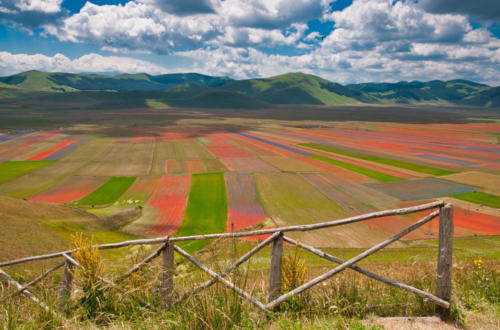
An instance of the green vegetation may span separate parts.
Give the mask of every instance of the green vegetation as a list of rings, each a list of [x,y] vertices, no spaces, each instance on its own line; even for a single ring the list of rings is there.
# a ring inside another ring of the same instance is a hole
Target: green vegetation
[[[29,71],[6,77],[0,77],[0,83],[10,86],[32,91],[68,92],[73,91],[115,91],[119,92],[134,91],[163,91],[178,85],[189,83],[193,83],[204,87],[217,86],[231,79],[224,77],[216,77],[193,73],[169,74],[154,76],[143,74],[123,74],[112,76],[93,74],[52,73],[36,71]]]
[[[391,103],[414,104],[422,103],[443,104],[452,103],[476,106],[498,107],[500,103],[498,88],[463,80],[418,82],[420,81],[391,83],[364,83],[344,86],[313,75],[301,73],[289,73],[263,79],[233,80],[227,77],[210,76],[194,73],[169,74],[154,76],[146,74],[123,74],[112,76],[93,74],[54,73],[34,71],[29,71],[14,75],[0,78],[0,96],[7,98],[18,98],[28,92],[52,94],[63,92],[113,92],[100,95],[85,95],[91,98],[115,98],[114,92],[131,92],[145,104],[147,98],[173,106],[214,108],[219,107],[230,108],[231,103],[235,107],[253,108],[271,104],[343,104],[363,103],[382,104]],[[197,90],[191,96],[187,94],[179,95],[177,88],[186,89]],[[150,95],[139,95],[142,93],[153,93]],[[244,96],[246,102],[239,101]],[[244,105],[249,101],[252,105]],[[220,96],[224,100],[217,100]]]
[[[223,173],[204,173],[202,174],[193,174],[191,183],[191,187],[184,219],[181,226],[176,233],[177,236],[185,236],[224,232],[226,228],[227,216],[227,203],[224,177]],[[210,242],[206,240],[197,240],[182,245],[190,252],[198,250],[202,248]]]
[[[0,164],[0,184],[2,184],[26,174],[41,168],[50,164],[54,162],[54,160],[41,160],[37,161],[6,161]]]
[[[159,100],[150,99],[146,99],[146,105],[150,107],[151,108],[168,108],[169,106],[169,105],[163,102],[157,101]]]
[[[160,295],[154,290],[160,286],[162,275],[161,258],[156,258],[130,277],[119,283],[121,290],[104,290],[99,296],[99,302],[85,305],[85,280],[93,277],[96,273],[87,274],[80,272],[73,284],[80,294],[69,299],[64,311],[66,318],[46,312],[21,294],[0,304],[1,324],[7,328],[119,328],[232,329],[246,328],[263,329],[380,329],[384,327],[373,323],[379,317],[404,316],[434,316],[437,311],[433,304],[403,290],[370,279],[358,273],[347,270],[336,275],[334,281],[327,281],[284,303],[274,311],[271,317],[267,317],[246,300],[222,285],[214,285],[168,308],[158,308],[152,311],[136,300],[132,299],[130,293],[153,306],[161,306]],[[472,237],[457,240],[460,249],[467,250],[469,245],[474,247],[465,255],[455,255],[453,269],[453,304],[449,321],[463,328],[474,327],[488,329],[498,328],[498,305],[500,301],[500,274],[498,270],[498,261],[483,258],[483,253],[491,249],[490,243],[498,249],[498,237]],[[363,267],[376,273],[431,293],[436,292],[436,256],[437,240],[409,241],[410,246],[421,244],[434,254],[434,259],[420,258],[417,250],[405,248],[384,249],[394,256],[400,256],[389,268],[386,263],[363,261]],[[231,281],[263,302],[267,297],[267,288],[258,284],[266,281],[270,250],[267,246],[247,263],[231,273]],[[208,246],[198,257],[210,268],[216,270],[227,267],[227,263],[238,258],[256,244],[245,241],[233,245],[231,240],[224,240]],[[99,276],[106,278],[121,275],[153,251],[154,247],[145,247],[140,249],[129,249],[129,258],[123,258],[120,262],[106,263],[106,259],[92,256],[77,259],[81,265],[100,259],[94,265],[105,263],[107,267],[100,267]],[[206,275],[186,260],[180,259],[175,264],[174,281],[176,290],[184,292],[207,279]],[[55,310],[60,289],[60,279],[56,276],[50,276],[30,289],[44,302]],[[308,257],[309,253],[298,250],[298,258],[306,257],[306,278],[312,278],[335,266],[331,262],[317,263]],[[34,276],[26,271],[17,274],[8,271],[23,284]],[[0,286],[0,296],[4,297],[14,292],[15,287]],[[295,246],[284,246],[284,256],[294,256]],[[418,322],[396,324],[396,328],[406,328],[418,326]],[[103,284],[95,278],[91,283],[98,285]],[[300,262],[292,271],[301,267]]]
[[[351,157],[370,161],[383,164],[406,169],[422,173],[434,175],[439,176],[453,174],[458,172],[450,171],[438,168],[412,163],[407,162],[394,159],[371,155],[364,154],[324,145],[315,143],[301,143],[299,145],[315,149],[338,154]]]
[[[132,185],[136,178],[134,177],[111,177],[108,181],[93,192],[75,203],[77,205],[105,205],[110,204],[114,202]]]
[[[300,73],[290,73],[263,79],[253,79],[227,82],[219,88],[239,92],[266,102],[273,104],[341,104],[362,102],[371,103],[380,103],[377,98],[371,96],[365,93],[353,90],[339,84],[312,75]]]
[[[403,81],[395,83],[367,83],[348,85],[349,88],[364,92],[392,103],[404,103],[408,104],[421,103],[468,103],[472,105],[479,105],[472,101],[466,99],[471,98],[483,91],[491,89],[486,85],[464,80],[457,80],[443,81],[435,80],[426,82],[415,81],[409,82]]]
[[[353,164],[347,163],[329,158],[319,155],[308,155],[308,157],[322,161],[329,164],[349,170],[366,176],[381,182],[386,182],[403,181],[404,179],[383,173],[373,170],[359,166]]]
[[[493,195],[476,191],[476,192],[465,193],[452,196],[454,198],[460,199],[466,201],[484,205],[496,208],[500,208],[500,196]]]

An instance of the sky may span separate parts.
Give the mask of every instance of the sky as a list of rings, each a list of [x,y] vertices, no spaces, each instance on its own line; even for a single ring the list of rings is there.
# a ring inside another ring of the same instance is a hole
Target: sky
[[[0,75],[5,76],[28,70],[68,72],[122,73],[140,73],[159,74],[179,72],[195,72],[241,79],[273,76],[289,72],[311,73],[342,84],[366,82],[467,79],[495,86],[500,85],[500,0],[335,0],[115,0],[0,0]]]

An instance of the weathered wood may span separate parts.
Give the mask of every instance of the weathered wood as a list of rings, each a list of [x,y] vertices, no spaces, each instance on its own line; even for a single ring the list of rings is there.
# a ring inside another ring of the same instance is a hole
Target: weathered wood
[[[449,302],[451,298],[452,282],[452,263],[453,241],[454,228],[453,221],[453,208],[451,204],[447,204],[446,206],[440,208],[439,227],[439,242],[438,259],[437,272],[436,295],[440,298]],[[448,311],[440,311],[443,317],[447,315]]]
[[[348,267],[354,270],[369,277],[387,284],[407,291],[417,295],[436,304],[444,308],[449,308],[449,302],[441,299],[429,293],[405,284],[398,282],[386,277],[377,274],[355,265]],[[290,244],[297,245],[302,248],[320,257],[333,262],[340,264],[344,263],[345,261],[308,245],[296,241],[286,236],[282,239]]]
[[[357,262],[376,252],[397,240],[435,218],[439,214],[439,210],[437,210],[417,222],[406,228],[404,230],[390,238],[376,245],[355,257],[352,258],[324,274],[281,296],[267,304],[265,308],[272,309],[292,296],[296,295],[327,279],[351,266]]]
[[[101,245],[95,245],[99,249],[108,249],[119,248],[134,245],[148,245],[162,243],[168,241],[172,242],[194,240],[221,238],[226,238],[245,237],[272,234],[276,232],[307,231],[343,225],[376,218],[394,215],[399,215],[417,212],[443,206],[444,201],[436,201],[434,202],[406,208],[381,211],[356,216],[344,219],[307,225],[299,225],[242,232],[227,233],[200,235],[177,237],[172,238],[164,237],[149,239],[141,239]],[[29,257],[8,261],[0,263],[0,267],[12,265],[30,261],[49,259],[63,256],[63,253],[70,254],[76,250],[68,250],[66,251]]]
[[[175,250],[181,255],[187,259],[196,266],[205,272],[212,277],[216,279],[237,293],[251,302],[257,307],[265,313],[269,313],[265,306],[259,301],[243,290],[237,287],[231,282],[225,279],[202,264],[196,259],[188,253],[182,249],[175,245],[173,245]]]
[[[58,305],[58,309],[63,310],[67,305],[67,303],[71,295],[71,291],[73,279],[72,271],[73,263],[66,259],[63,274],[60,291]],[[63,255],[69,257],[69,255],[65,254]]]
[[[278,236],[282,233],[278,232],[272,235],[260,243],[249,251],[230,266],[227,269],[220,273],[220,277],[224,277],[237,267],[246,261],[252,256],[264,247],[274,240]],[[190,296],[197,293],[206,288],[212,285],[217,282],[217,278],[212,278],[189,292],[183,295],[183,297],[178,301],[182,301]]]
[[[15,292],[0,299],[0,303],[21,293],[31,286],[37,283],[54,271],[65,265],[65,262],[62,262],[46,271],[28,283],[24,285]]]
[[[161,288],[161,296],[164,306],[168,307],[172,307],[174,285],[173,281],[175,264],[174,266],[174,251],[173,244],[167,242],[164,246],[162,253],[162,265]]]
[[[282,265],[283,243],[283,235],[280,231],[278,236],[274,239],[271,246],[271,260],[270,271],[269,292],[268,301],[272,301],[280,296],[281,292],[282,280]]]
[[[113,282],[112,281],[107,279],[100,276],[97,276],[98,279],[104,283],[105,283],[116,290],[124,294],[128,294],[127,293],[119,287]],[[82,267],[78,262],[68,255],[67,254],[63,254],[63,255],[69,263],[76,267],[82,268]],[[139,298],[133,295],[130,295],[133,299],[147,307],[152,310],[154,309],[150,304]]]
[[[168,244],[166,243],[164,244],[163,244],[151,254],[148,256],[141,262],[133,267],[128,271],[117,279],[116,278],[115,283],[118,283],[122,281],[134,273],[160,255],[166,246]]]
[[[22,293],[30,299],[35,302],[45,310],[49,312],[53,312],[48,306],[41,301],[28,290],[23,288]],[[23,287],[20,283],[16,281],[11,277],[7,273],[0,269],[0,275],[4,277],[9,283],[14,284],[20,291]]]

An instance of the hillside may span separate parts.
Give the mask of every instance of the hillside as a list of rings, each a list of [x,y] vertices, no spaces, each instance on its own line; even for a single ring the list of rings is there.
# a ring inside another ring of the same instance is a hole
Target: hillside
[[[231,79],[224,77],[216,77],[193,73],[169,74],[154,76],[146,74],[123,74],[111,76],[92,74],[52,73],[48,73],[36,71],[29,71],[6,77],[0,77],[0,83],[30,91],[48,91],[59,92],[82,91],[111,91],[120,92],[141,90],[142,91],[164,91],[181,84],[192,83],[205,87],[217,86]]]
[[[337,83],[332,82],[313,75],[298,73],[289,73],[283,75],[262,79],[254,79],[235,81],[231,81],[223,84],[220,88],[239,92],[272,104],[330,104],[363,103],[380,103],[378,99],[363,92],[350,89]]]
[[[488,89],[489,86],[465,80],[455,80],[445,81],[435,80],[427,82],[414,81],[410,82],[403,81],[395,83],[368,83],[347,85],[349,88],[355,90],[367,93],[373,96],[384,100],[391,103],[401,103],[405,104],[418,103],[460,103],[466,98]]]
[[[493,88],[487,89],[480,92],[467,97],[463,99],[462,103],[468,105],[478,106],[495,107],[500,107],[500,87],[495,87]]]
[[[435,80],[427,82],[414,81],[410,82],[404,81],[393,83],[369,83],[342,85],[313,75],[301,73],[289,73],[268,78],[233,80],[227,77],[208,76],[196,73],[184,73],[157,75],[141,74],[122,74],[111,76],[91,74],[50,73],[35,71],[29,71],[6,77],[0,77],[0,98],[9,103],[9,99],[26,100],[31,103],[42,102],[80,103],[80,108],[87,108],[81,102],[93,107],[127,108],[136,107],[163,107],[162,104],[177,107],[225,108],[261,108],[279,104],[316,105],[349,104],[363,103],[372,104],[454,104],[474,106],[493,107],[500,106],[499,87],[490,87],[486,85],[465,80],[455,80],[445,81]]]

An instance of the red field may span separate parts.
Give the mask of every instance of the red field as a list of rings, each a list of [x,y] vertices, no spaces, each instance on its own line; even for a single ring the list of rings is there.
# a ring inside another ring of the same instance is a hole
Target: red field
[[[36,155],[29,158],[28,160],[42,160],[60,150],[76,142],[76,140],[74,139],[71,139],[64,141]]]
[[[227,231],[235,230],[234,231],[250,227],[266,219],[267,215],[258,198],[257,192],[253,178],[251,174],[244,174],[226,173],[225,178],[228,203],[228,214]]]
[[[27,198],[29,200],[61,204],[69,203],[82,198],[91,193],[105,182],[107,178],[101,177],[95,177],[75,176],[58,184],[50,189]]]
[[[189,175],[184,175],[182,176],[171,176],[163,177],[159,183],[157,188],[148,203],[151,206],[156,210],[158,215],[156,223],[150,229],[157,234],[166,235],[173,233],[179,226],[183,219],[190,188],[191,176]]]

